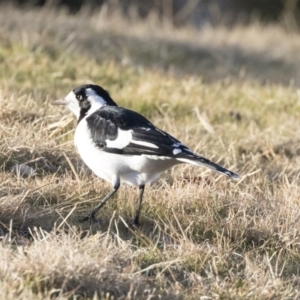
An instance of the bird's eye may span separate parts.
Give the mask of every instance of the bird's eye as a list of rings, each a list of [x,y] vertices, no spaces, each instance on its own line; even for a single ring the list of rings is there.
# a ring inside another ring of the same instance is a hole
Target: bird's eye
[[[82,100],[83,96],[82,98],[82,95],[78,95],[77,98],[78,100]]]

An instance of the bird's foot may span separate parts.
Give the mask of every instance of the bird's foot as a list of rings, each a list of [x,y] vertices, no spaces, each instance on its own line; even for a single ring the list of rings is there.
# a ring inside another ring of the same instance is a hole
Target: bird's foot
[[[131,229],[138,229],[139,225],[139,221],[138,218],[135,218],[128,223],[130,224],[128,224]]]

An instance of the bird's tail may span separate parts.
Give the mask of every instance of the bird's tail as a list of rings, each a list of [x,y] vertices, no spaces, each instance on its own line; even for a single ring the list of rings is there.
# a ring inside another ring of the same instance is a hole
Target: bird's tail
[[[177,158],[177,160],[187,163],[200,166],[204,166],[211,169],[215,170],[229,177],[234,178],[239,178],[239,175],[218,165],[203,157],[202,157],[195,154],[194,155],[182,157],[183,158]]]

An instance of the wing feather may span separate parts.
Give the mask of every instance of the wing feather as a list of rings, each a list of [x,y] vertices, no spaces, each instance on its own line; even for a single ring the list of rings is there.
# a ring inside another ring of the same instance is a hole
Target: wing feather
[[[222,167],[199,155],[194,153],[187,147],[178,140],[167,133],[157,128],[149,121],[138,113],[116,106],[107,106],[100,109],[86,118],[87,123],[91,134],[91,138],[96,146],[103,151],[116,154],[129,155],[150,155],[168,157],[173,157],[180,161],[198,165],[202,165],[220,172],[229,177],[238,178],[238,175]]]
[[[107,106],[97,111],[88,117],[86,120],[90,129],[91,137],[94,142],[101,150],[111,153],[133,155],[151,155],[175,157],[181,156],[185,153],[191,155],[192,151],[175,138],[163,131],[157,128],[148,120],[136,112],[119,107],[113,107]],[[124,138],[125,135],[128,140],[120,142],[119,144],[118,139]],[[112,145],[122,145],[122,148],[110,146]]]

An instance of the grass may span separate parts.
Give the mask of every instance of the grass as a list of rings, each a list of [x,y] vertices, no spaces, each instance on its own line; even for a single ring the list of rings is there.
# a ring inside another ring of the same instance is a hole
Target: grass
[[[285,32],[279,26],[265,27],[257,24],[229,29],[221,27],[196,30],[190,28],[157,30],[160,26],[150,19],[143,23],[122,20],[117,13],[111,16],[96,15],[90,18],[83,12],[75,17],[51,10],[27,11],[4,7],[0,12],[0,224],[1,231],[0,298],[7,299],[269,299],[297,299],[299,295],[299,230],[300,226],[299,177],[299,117],[300,111],[297,70],[300,40],[298,34]],[[134,211],[136,190],[124,185],[99,213],[103,221],[101,225],[80,224],[78,219],[87,214],[110,189],[109,184],[97,178],[83,165],[73,146],[73,135],[76,122],[69,113],[49,105],[50,101],[64,96],[73,88],[86,82],[95,82],[108,89],[119,105],[133,109],[147,116],[154,124],[178,137],[197,152],[239,173],[242,179],[234,182],[209,170],[186,165],[181,165],[165,173],[161,180],[146,189],[139,232],[132,232],[126,226]],[[36,173],[27,177],[15,171],[17,164]]]

